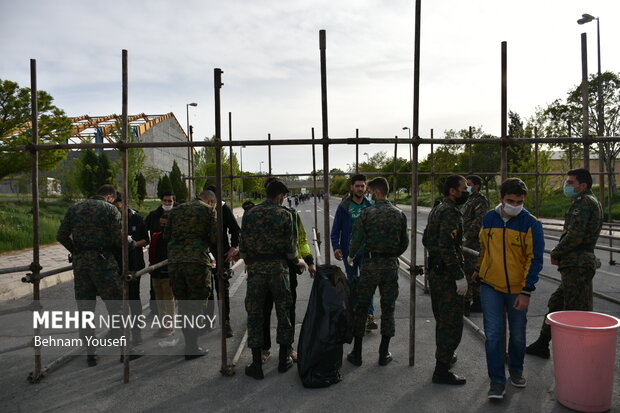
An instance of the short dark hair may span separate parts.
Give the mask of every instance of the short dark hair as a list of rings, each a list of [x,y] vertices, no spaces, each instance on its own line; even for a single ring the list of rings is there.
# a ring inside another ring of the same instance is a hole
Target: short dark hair
[[[500,191],[500,195],[502,198],[509,194],[518,195],[527,195],[528,189],[525,183],[521,179],[517,178],[508,178],[501,184]]]
[[[273,199],[277,196],[281,194],[286,194],[290,191],[285,184],[279,180],[274,179],[267,184],[266,189],[266,194],[268,199]]]
[[[116,190],[114,186],[110,184],[104,184],[98,189],[97,194],[98,195],[103,197],[108,196],[115,196],[116,198]]]
[[[583,168],[579,168],[577,169],[569,170],[566,175],[575,176],[577,180],[580,184],[582,183],[586,183],[588,189],[592,189],[591,188],[593,184],[593,179],[591,174],[587,169]]]
[[[213,192],[216,193],[216,189],[217,189],[215,185],[209,184],[205,184],[203,188],[203,191],[208,190]]]
[[[377,190],[384,195],[387,195],[389,191],[389,185],[387,180],[383,177],[378,177],[368,182],[368,186],[370,189]]]
[[[467,178],[465,179],[472,181],[473,184],[482,187],[482,180],[480,176],[476,175],[469,175],[465,177]]]
[[[450,193],[450,189],[458,189],[462,181],[466,180],[465,176],[459,175],[452,175],[447,177],[444,183],[443,190],[443,195],[447,197],[448,197]]]
[[[164,197],[171,196],[173,197],[173,201],[175,199],[175,195],[173,191],[167,190],[168,191],[163,191],[161,194],[160,200],[163,200]]]
[[[265,189],[267,188],[267,187],[270,183],[279,180],[275,177],[266,177],[263,184]]]
[[[365,175],[361,174],[356,174],[352,176],[351,176],[349,180],[351,186],[355,184],[355,182],[359,181],[363,181],[365,182],[367,181],[367,177]]]

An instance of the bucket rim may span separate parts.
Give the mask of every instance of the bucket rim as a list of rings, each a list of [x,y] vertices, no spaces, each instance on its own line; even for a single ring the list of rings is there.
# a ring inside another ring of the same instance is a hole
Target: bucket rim
[[[545,321],[547,324],[560,326],[571,329],[580,330],[599,331],[612,330],[620,328],[620,319],[614,316],[607,314],[598,312],[588,311],[568,310],[563,311],[558,311],[547,314]],[[591,327],[577,326],[560,322],[553,319],[552,316],[559,313],[583,313],[594,314],[606,317],[611,319],[615,321],[615,324],[609,326],[599,327]]]

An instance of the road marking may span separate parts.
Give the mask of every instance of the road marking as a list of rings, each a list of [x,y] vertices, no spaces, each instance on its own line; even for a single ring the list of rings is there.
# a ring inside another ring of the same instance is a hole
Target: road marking
[[[246,273],[244,270],[237,278],[229,290],[229,297],[233,297],[236,292],[245,279],[246,277]]]

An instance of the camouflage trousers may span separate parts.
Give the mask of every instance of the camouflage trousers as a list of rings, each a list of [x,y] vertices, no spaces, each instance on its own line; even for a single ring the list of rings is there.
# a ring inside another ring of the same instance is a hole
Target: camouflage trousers
[[[283,261],[271,260],[257,262],[249,264],[247,268],[248,275],[245,305],[248,316],[247,324],[248,334],[248,347],[253,348],[262,348],[264,344],[263,334],[265,311],[265,301],[268,295],[272,295],[276,310],[276,314],[278,322],[276,340],[279,345],[289,345],[293,342],[294,328],[291,322],[289,313],[292,305],[292,301],[289,283],[289,272],[288,265]]]
[[[74,292],[77,305],[78,311],[90,312],[94,312],[96,307],[96,296],[99,295],[104,302],[109,315],[118,315],[122,313],[123,286],[121,278],[116,269],[101,270],[84,268],[80,268],[80,266],[74,266]],[[86,337],[95,335],[94,329],[87,327],[83,329],[80,323],[79,335],[83,343],[86,343]],[[116,338],[121,336],[123,330],[116,328],[110,330],[110,338]],[[87,348],[87,354],[95,354],[95,348]]]
[[[452,358],[462,338],[463,326],[463,298],[456,293],[456,283],[451,273],[439,273],[432,271],[429,274],[429,285],[431,296],[432,308],[436,324],[436,352],[435,356],[438,363],[449,365]]]
[[[566,267],[560,269],[561,277],[561,283],[549,299],[548,304],[549,313],[557,311],[570,310],[593,311],[593,291],[592,280],[597,270],[593,267]],[[543,321],[543,325],[541,331],[541,336],[551,339],[551,328]]]
[[[386,264],[384,259],[366,259],[363,263],[360,270],[360,275],[356,282],[353,313],[353,337],[363,337],[365,332],[367,322],[367,318],[374,293],[378,286],[380,294],[381,316],[381,336],[393,337],[395,334],[395,322],[394,318],[395,306],[398,295],[398,265],[392,262]]]
[[[168,265],[170,280],[174,296],[177,301],[180,315],[191,317],[207,313],[206,301],[210,294],[211,290],[211,274],[209,265],[202,263],[174,263]],[[198,328],[183,328],[185,334],[189,334]],[[165,314],[161,313],[158,315],[162,316]],[[186,346],[188,339],[186,336]]]

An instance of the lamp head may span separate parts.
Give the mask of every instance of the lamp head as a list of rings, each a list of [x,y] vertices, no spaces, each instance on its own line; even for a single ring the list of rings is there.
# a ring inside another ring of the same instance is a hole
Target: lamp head
[[[195,107],[199,104],[195,103],[189,103],[188,106],[192,106]]]
[[[586,14],[582,14],[582,18],[581,18],[576,22],[581,25],[592,21],[596,19],[595,17],[589,14],[585,13]]]
[[[403,130],[407,130],[410,128],[407,126],[405,126],[401,129]]]

